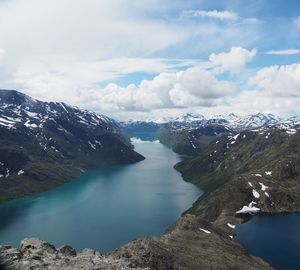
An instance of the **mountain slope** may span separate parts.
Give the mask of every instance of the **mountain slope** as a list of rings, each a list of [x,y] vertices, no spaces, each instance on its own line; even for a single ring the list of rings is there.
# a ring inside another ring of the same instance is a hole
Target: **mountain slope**
[[[211,125],[203,126],[192,128],[179,128],[181,129],[174,128],[172,123],[162,125],[157,134],[160,142],[172,148],[173,151],[180,154],[189,155],[194,155],[204,151],[211,141],[225,134],[230,134],[231,130],[226,127],[218,125]]]
[[[117,122],[107,117],[61,103],[47,102],[38,101],[16,91],[8,90],[0,90],[0,201],[16,198],[49,189],[65,182],[78,175],[85,170],[106,165],[131,163],[145,159],[134,151],[132,146],[129,142],[120,132]]]
[[[199,218],[204,219],[220,229],[227,231],[229,235],[234,235],[234,226],[241,223],[250,214],[256,214],[265,213],[270,214],[300,211],[300,132],[290,135],[283,131],[275,128],[262,131],[247,131],[231,136],[225,136],[217,142],[212,142],[206,152],[176,165],[176,169],[181,172],[185,180],[193,182],[206,190],[206,195],[200,198],[189,212],[195,214]],[[230,227],[228,224],[235,225]]]

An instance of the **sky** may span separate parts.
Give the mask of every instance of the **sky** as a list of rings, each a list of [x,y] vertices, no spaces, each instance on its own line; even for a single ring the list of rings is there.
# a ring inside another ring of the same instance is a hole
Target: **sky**
[[[209,117],[218,114],[234,113],[241,115],[257,113],[271,113],[283,117],[300,114],[300,0],[294,0],[196,0],[130,0],[102,0],[0,0],[0,89],[15,89],[41,100],[63,102],[110,116],[120,120],[139,119],[152,119],[170,116],[177,116],[188,112],[199,113]]]

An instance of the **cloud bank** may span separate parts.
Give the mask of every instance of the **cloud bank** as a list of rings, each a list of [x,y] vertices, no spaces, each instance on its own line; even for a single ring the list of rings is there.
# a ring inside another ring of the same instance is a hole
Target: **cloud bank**
[[[143,118],[150,115],[165,115],[178,114],[188,111],[210,114],[232,111],[238,113],[264,111],[282,114],[300,113],[297,105],[299,92],[298,67],[299,63],[292,64],[292,55],[298,54],[299,28],[299,15],[292,16],[280,6],[279,10],[282,17],[278,20],[276,13],[272,14],[277,7],[273,5],[268,16],[264,16],[266,7],[261,0],[251,3],[232,0],[230,4],[212,0],[196,2],[147,0],[134,1],[116,0],[107,1],[85,0],[11,0],[0,2],[0,88],[16,89],[42,100],[62,101],[88,109],[120,118]],[[269,55],[277,55],[281,65],[271,65],[274,58]],[[293,49],[275,50],[274,44]],[[295,9],[281,4],[289,9]]]

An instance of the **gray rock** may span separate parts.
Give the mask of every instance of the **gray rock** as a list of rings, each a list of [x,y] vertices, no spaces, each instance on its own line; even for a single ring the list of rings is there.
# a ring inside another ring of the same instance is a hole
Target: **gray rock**
[[[66,245],[64,245],[60,247],[59,246],[58,251],[61,253],[67,256],[76,256],[77,254],[76,250],[71,247],[72,246]]]

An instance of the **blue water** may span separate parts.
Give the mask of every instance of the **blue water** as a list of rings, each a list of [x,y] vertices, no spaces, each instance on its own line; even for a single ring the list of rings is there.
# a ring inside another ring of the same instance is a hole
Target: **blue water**
[[[180,161],[180,157],[168,148],[157,142],[135,143],[136,150],[147,158],[143,161],[132,165],[112,167],[86,173],[78,179],[53,190],[43,193],[37,196],[20,199],[0,205],[0,243],[18,246],[20,241],[26,237],[38,237],[56,245],[69,244],[78,250],[88,247],[105,252],[110,251],[137,237],[160,235],[201,195],[201,191],[193,185],[183,181],[180,175],[173,168],[174,164]]]
[[[237,235],[235,240],[242,244],[251,254],[261,257],[272,265],[277,270],[300,270],[300,214],[281,214],[283,215],[267,216],[255,216],[249,221],[237,227]]]

